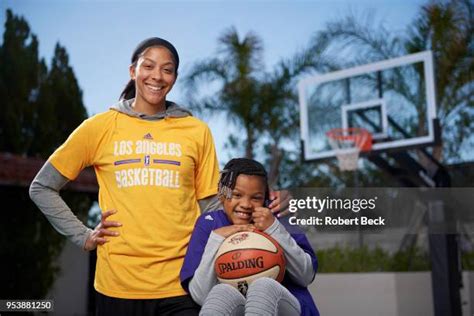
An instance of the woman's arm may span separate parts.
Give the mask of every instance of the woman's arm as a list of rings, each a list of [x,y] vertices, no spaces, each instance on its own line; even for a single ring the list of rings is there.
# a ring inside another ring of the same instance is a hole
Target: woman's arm
[[[76,217],[68,206],[61,197],[59,192],[62,187],[70,181],[60,173],[50,162],[46,162],[38,173],[30,186],[29,191],[30,197],[33,201],[43,213],[55,229],[61,234],[65,236],[75,244],[83,248],[87,239],[92,232],[92,230],[88,228]]]
[[[218,197],[218,195],[211,195],[211,196],[198,200],[199,208],[200,206],[201,213],[209,212],[222,209],[222,204]]]
[[[107,217],[116,212],[111,210],[103,213],[101,219],[101,223],[93,230],[86,227],[74,214],[59,194],[60,189],[70,181],[60,173],[50,162],[46,162],[38,173],[30,186],[29,193],[30,197],[33,201],[43,213],[55,229],[61,234],[65,236],[75,244],[85,250],[94,250],[98,244],[103,244],[107,241],[106,236],[118,236],[118,232],[108,231],[107,227],[117,227],[122,225],[120,223],[112,221],[106,221]]]

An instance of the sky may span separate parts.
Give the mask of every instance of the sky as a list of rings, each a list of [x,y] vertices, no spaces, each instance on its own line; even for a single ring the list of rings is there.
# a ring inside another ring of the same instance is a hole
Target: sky
[[[14,14],[23,16],[28,22],[33,33],[37,35],[40,45],[40,56],[50,63],[57,42],[66,47],[73,68],[83,93],[83,100],[90,116],[105,111],[117,101],[119,95],[129,78],[128,68],[132,51],[141,40],[154,36],[165,38],[175,45],[180,55],[180,78],[168,98],[186,107],[184,88],[179,80],[196,61],[211,57],[216,53],[218,37],[229,27],[234,26],[242,37],[251,30],[263,39],[266,70],[270,70],[281,58],[288,58],[307,45],[316,32],[323,29],[327,22],[343,17],[350,11],[360,12],[373,11],[378,20],[382,21],[387,29],[402,33],[416,15],[424,1],[416,0],[357,0],[314,1],[290,0],[222,1],[218,0],[206,1],[190,0],[186,1],[110,0],[1,0],[0,22],[3,34],[6,8],[12,9]],[[225,153],[224,144],[231,130],[223,117],[213,118],[201,117],[210,127],[215,139],[218,156],[221,162],[229,156]]]

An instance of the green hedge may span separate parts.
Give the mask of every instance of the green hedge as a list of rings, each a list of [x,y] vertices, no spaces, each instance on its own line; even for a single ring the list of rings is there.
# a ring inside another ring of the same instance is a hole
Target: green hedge
[[[430,264],[428,254],[417,247],[404,251],[402,251],[391,254],[379,247],[370,250],[367,246],[358,248],[335,246],[335,247],[317,251],[319,266],[318,273],[360,272],[417,271],[426,271],[430,270]]]
[[[467,252],[463,253],[461,258],[462,266],[463,270],[467,270],[474,271],[474,252]]]

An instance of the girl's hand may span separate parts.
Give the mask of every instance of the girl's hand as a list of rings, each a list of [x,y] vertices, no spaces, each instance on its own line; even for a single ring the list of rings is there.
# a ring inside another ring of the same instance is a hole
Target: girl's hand
[[[96,226],[92,233],[88,238],[84,246],[84,250],[89,251],[96,249],[97,245],[102,245],[109,241],[105,236],[111,236],[115,237],[119,235],[119,232],[115,231],[108,230],[108,228],[113,227],[119,227],[123,225],[119,222],[113,221],[106,221],[107,218],[118,212],[115,210],[109,210],[101,214],[101,222]]]
[[[213,232],[225,238],[226,238],[233,234],[238,232],[249,231],[253,231],[255,230],[255,226],[251,224],[247,224],[249,225],[231,225],[222,227],[214,230]]]
[[[255,226],[258,230],[263,231],[265,230],[272,225],[275,220],[276,220],[271,210],[267,208],[263,207],[256,207],[252,214],[253,221]]]

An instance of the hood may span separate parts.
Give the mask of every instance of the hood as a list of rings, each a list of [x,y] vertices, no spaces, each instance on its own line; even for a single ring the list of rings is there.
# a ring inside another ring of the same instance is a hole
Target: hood
[[[153,115],[150,115],[142,113],[135,112],[132,107],[132,102],[133,104],[134,99],[130,99],[128,100],[121,100],[109,108],[111,109],[130,116],[139,118],[147,120],[160,120],[166,117],[170,117],[179,118],[183,117],[192,116],[192,114],[190,111],[179,106],[175,102],[166,101],[166,110],[162,112],[157,113]]]

